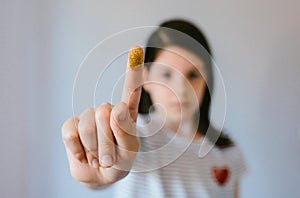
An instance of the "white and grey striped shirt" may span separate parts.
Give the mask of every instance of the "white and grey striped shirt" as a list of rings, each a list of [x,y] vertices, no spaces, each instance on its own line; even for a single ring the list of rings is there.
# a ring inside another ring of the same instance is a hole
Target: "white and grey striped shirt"
[[[246,170],[244,159],[239,149],[235,146],[221,150],[215,147],[203,158],[199,158],[198,154],[202,140],[194,142],[189,141],[176,136],[164,128],[157,122],[153,118],[150,124],[146,121],[148,117],[139,115],[137,126],[137,132],[140,142],[140,148],[131,171],[126,177],[115,184],[117,188],[115,193],[116,197],[124,198],[141,197],[145,198],[180,197],[198,197],[202,198],[213,197],[234,197],[234,192],[235,184]]]

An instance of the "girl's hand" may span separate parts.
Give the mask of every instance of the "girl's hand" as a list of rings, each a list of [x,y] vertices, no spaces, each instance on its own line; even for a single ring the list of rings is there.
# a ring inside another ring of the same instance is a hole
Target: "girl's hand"
[[[79,117],[70,118],[63,123],[62,130],[62,136],[69,162],[70,171],[73,178],[92,188],[102,187],[106,185],[111,184],[123,178],[129,173],[135,158],[137,152],[139,148],[139,142],[136,136],[136,123],[138,112],[138,106],[141,93],[142,71],[142,67],[132,67],[138,64],[143,66],[143,52],[141,48],[137,47],[133,47],[130,52],[127,67],[127,72],[123,92],[122,101],[114,106],[108,103],[104,103],[95,109],[87,109],[83,111]],[[134,59],[137,56],[142,59]]]

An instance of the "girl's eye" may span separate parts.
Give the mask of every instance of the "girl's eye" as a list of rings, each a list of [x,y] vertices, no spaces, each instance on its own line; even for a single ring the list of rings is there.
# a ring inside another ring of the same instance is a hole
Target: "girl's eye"
[[[171,74],[167,72],[166,72],[161,75],[165,78],[170,78],[171,76]]]
[[[190,79],[194,79],[199,77],[200,75],[195,72],[191,72],[190,74],[189,72],[188,78]]]

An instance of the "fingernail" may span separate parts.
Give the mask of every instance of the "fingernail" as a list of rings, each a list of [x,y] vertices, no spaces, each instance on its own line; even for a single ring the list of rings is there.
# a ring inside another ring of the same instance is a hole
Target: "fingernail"
[[[106,166],[112,166],[113,164],[113,160],[112,156],[108,155],[103,155],[105,156],[102,156],[101,160],[101,164],[105,165]]]
[[[94,168],[98,168],[99,164],[97,159],[93,159],[92,162],[93,169]]]

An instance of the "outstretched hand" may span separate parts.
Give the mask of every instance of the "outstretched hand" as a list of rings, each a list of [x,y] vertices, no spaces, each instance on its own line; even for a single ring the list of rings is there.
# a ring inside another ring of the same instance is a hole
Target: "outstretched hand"
[[[126,75],[122,97],[122,101],[114,106],[109,103],[104,103],[95,109],[91,108],[84,110],[79,117],[70,118],[63,123],[62,130],[62,136],[66,151],[69,163],[70,171],[73,178],[85,184],[90,187],[99,187],[114,183],[127,175],[131,168],[137,152],[139,148],[139,142],[136,136],[136,123],[138,112],[138,107],[141,95],[142,73],[144,59],[143,50],[139,47],[135,46],[130,49],[126,70]]]

